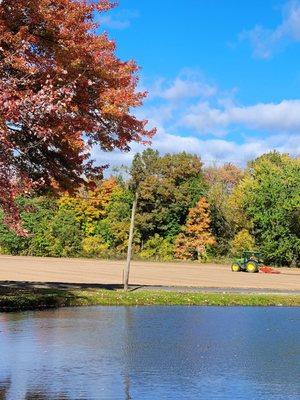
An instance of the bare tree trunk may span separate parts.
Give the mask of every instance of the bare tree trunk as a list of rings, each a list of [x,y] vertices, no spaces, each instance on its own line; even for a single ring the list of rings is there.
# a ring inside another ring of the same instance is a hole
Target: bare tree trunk
[[[130,268],[132,249],[132,244],[133,240],[134,228],[135,216],[138,198],[138,191],[136,191],[135,194],[132,207],[131,220],[129,235],[128,247],[127,254],[127,259],[125,268],[123,272],[123,280],[124,290],[128,290],[129,276],[130,272]]]

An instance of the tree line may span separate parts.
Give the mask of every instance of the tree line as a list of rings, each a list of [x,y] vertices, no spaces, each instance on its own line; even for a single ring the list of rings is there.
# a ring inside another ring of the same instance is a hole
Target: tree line
[[[128,175],[117,174],[101,181],[92,189],[81,188],[72,194],[64,193],[57,197],[46,193],[38,192],[17,198],[23,227],[28,231],[27,236],[20,236],[6,226],[1,215],[0,230],[0,252],[10,254],[41,256],[76,257],[124,258],[127,248],[132,201],[137,190],[138,200],[133,247],[134,256],[142,259],[168,261],[177,259],[207,261],[218,258],[238,256],[245,250],[261,251],[266,262],[275,265],[300,266],[300,159],[276,152],[265,154],[251,161],[244,170],[232,164],[204,167],[199,156],[186,153],[160,155],[156,150],[148,149],[135,156]]]

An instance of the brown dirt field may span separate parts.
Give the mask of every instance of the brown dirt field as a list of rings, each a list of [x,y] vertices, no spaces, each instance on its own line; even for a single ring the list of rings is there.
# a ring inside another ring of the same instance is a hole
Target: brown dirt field
[[[196,287],[204,290],[211,288],[228,290],[232,289],[264,291],[300,292],[300,269],[280,268],[280,274],[265,274],[233,273],[228,265],[180,263],[167,263],[138,262],[132,262],[130,281],[131,285],[174,287]],[[125,261],[92,260],[88,259],[45,258],[33,257],[19,257],[0,255],[0,285],[6,281],[15,282],[38,282],[80,284],[119,285],[122,281],[122,274]]]

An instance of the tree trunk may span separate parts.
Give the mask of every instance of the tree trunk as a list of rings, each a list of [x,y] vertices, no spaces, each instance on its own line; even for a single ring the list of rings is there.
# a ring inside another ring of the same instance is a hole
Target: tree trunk
[[[125,268],[123,272],[123,280],[124,290],[128,290],[129,277],[130,271],[130,267],[132,251],[132,246],[134,230],[135,215],[136,211],[138,197],[138,193],[136,190],[135,194],[132,207],[131,220],[129,235],[128,247],[127,254],[127,259]]]

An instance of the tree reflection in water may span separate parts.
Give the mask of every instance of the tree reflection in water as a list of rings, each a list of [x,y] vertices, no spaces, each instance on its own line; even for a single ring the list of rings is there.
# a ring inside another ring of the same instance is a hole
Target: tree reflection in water
[[[64,394],[56,395],[55,396],[45,393],[41,391],[35,391],[31,390],[30,392],[26,393],[24,400],[70,400],[70,399],[71,398]],[[10,399],[9,390],[11,386],[11,382],[12,381],[8,380],[6,381],[0,382],[0,400],[8,400]],[[124,380],[124,388],[125,400],[132,400],[132,398],[130,394],[130,380],[129,376],[126,376]],[[23,400],[24,399],[17,399],[19,400]]]
[[[67,400],[71,398],[64,396],[66,395],[55,395],[55,397],[49,397],[48,394],[45,394],[40,392],[36,392],[30,391],[32,392],[27,393],[25,399],[26,400]]]
[[[25,395],[24,399],[17,399],[20,400],[70,400],[70,399],[67,395],[63,394],[56,395],[52,395],[45,393],[41,390],[36,391],[32,390],[31,390]],[[16,400],[11,398],[10,393],[11,381],[9,380],[5,380],[7,381],[0,382],[0,400]]]
[[[0,381],[0,400],[6,400],[7,398],[8,388],[9,390],[10,385],[10,381],[8,380],[3,382]]]

